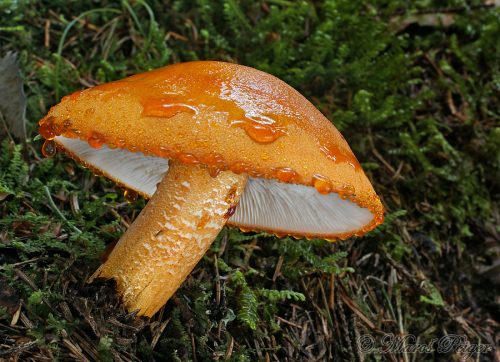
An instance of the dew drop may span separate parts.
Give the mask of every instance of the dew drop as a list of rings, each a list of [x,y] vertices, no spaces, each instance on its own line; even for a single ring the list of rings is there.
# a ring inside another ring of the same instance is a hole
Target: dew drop
[[[332,189],[332,185],[329,179],[322,175],[316,174],[312,176],[313,184],[317,191],[322,194],[326,194],[330,193]]]
[[[126,189],[123,194],[124,196],[124,197],[128,203],[132,203],[138,200],[138,193],[135,191],[130,189]]]
[[[52,140],[46,140],[43,145],[42,148],[42,153],[45,157],[49,158],[54,156],[57,152],[57,147],[54,141]]]

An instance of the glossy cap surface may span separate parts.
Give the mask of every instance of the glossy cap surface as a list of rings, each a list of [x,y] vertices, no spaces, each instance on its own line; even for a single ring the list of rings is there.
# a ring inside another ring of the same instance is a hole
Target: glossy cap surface
[[[164,158],[174,158],[186,163],[203,163],[214,176],[225,169],[237,173],[247,173],[254,179],[273,179],[279,182],[313,187],[322,195],[334,193],[371,212],[373,218],[359,229],[350,231],[344,235],[306,232],[306,236],[346,237],[350,234],[360,234],[378,225],[383,219],[383,206],[344,138],[328,120],[306,99],[294,89],[276,77],[249,67],[221,62],[201,61],[176,64],[84,90],[63,98],[40,123],[40,133],[46,138],[80,139],[96,150],[107,146]],[[246,229],[263,229],[258,225],[249,224],[243,219],[234,219],[233,224]],[[294,231],[292,235],[301,236],[300,232]]]

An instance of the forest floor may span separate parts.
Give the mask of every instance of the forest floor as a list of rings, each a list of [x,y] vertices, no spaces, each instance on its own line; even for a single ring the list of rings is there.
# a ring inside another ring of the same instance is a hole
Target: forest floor
[[[17,87],[1,87],[15,73],[0,74],[0,129],[0,361],[88,360],[93,361],[257,361],[500,361],[500,292],[500,214],[498,210],[500,169],[500,12],[494,1],[438,0],[317,1],[265,0],[259,1],[211,0],[143,1],[126,0],[93,2],[39,1],[0,1],[0,58],[16,52],[27,105]],[[37,122],[64,94],[172,63],[198,59],[224,60],[254,67],[282,78],[312,101],[343,133],[383,201],[387,213],[384,224],[366,236],[332,243],[321,240],[298,240],[225,228],[197,267],[167,305],[151,319],[138,319],[123,309],[110,282],[84,283],[98,266],[105,247],[118,239],[147,201],[126,202],[122,190],[61,154],[51,158],[42,158]],[[26,139],[11,125],[24,119],[5,111],[7,103],[26,107]]]

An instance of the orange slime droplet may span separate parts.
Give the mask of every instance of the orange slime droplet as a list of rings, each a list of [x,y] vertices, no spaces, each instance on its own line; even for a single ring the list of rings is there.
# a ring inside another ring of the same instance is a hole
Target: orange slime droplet
[[[138,198],[138,194],[137,192],[133,190],[128,189],[126,190],[125,190],[123,194],[125,199],[129,203],[135,202]]]
[[[197,114],[197,109],[193,106],[188,105],[180,103],[172,103],[171,100],[165,99],[151,99],[144,102],[143,107],[142,116],[151,117],[161,117],[170,118],[180,113],[184,113]]]
[[[258,143],[269,143],[273,142],[287,133],[282,129],[269,124],[247,123],[242,126],[248,136]]]
[[[334,162],[339,163],[346,163],[355,169],[359,169],[360,167],[354,155],[346,153],[345,150],[342,150],[333,144],[329,143],[327,144],[320,144],[319,147],[322,153],[329,159]]]
[[[73,129],[71,129],[72,124],[71,120],[67,119],[63,122],[63,135],[68,138],[77,138],[78,136],[77,131]]]
[[[342,189],[342,191],[347,197],[355,195],[355,188],[351,185],[344,185]]]
[[[54,141],[52,140],[46,140],[43,145],[42,148],[42,153],[45,157],[49,158],[54,156],[57,152],[57,147]]]
[[[169,158],[173,156],[174,154],[174,152],[168,148],[163,146],[160,146],[156,151],[155,153],[162,157]]]
[[[39,128],[39,132],[42,137],[47,140],[52,140],[57,135],[54,129],[53,128],[52,122],[43,122]]]
[[[78,90],[80,91],[76,91],[68,96],[70,100],[74,101],[78,99],[81,94],[82,94],[83,90]]]
[[[204,212],[200,220],[197,225],[197,228],[200,229],[204,228],[210,219],[210,218],[209,214]]]
[[[293,170],[294,169],[288,168],[278,168],[274,169],[275,177],[279,180],[283,182],[290,182],[297,181],[299,177],[298,173]]]
[[[198,159],[193,155],[189,153],[182,153],[177,156],[177,158],[182,162],[188,164],[195,164],[199,163]]]
[[[221,169],[215,166],[208,166],[208,171],[210,176],[213,177],[217,177],[221,171]]]
[[[322,194],[326,194],[330,193],[332,189],[332,185],[330,181],[327,177],[320,175],[316,174],[312,176],[313,184],[317,191]]]
[[[122,149],[126,147],[126,141],[123,139],[118,139],[115,143],[116,147],[121,148],[122,148]]]
[[[250,166],[244,162],[236,162],[230,166],[230,170],[235,173],[237,174],[246,173],[250,168]]]
[[[227,211],[224,216],[225,219],[229,219],[232,215],[233,216],[236,210],[237,205],[233,205],[235,204],[231,205]]]
[[[87,140],[88,144],[92,147],[96,149],[98,149],[102,147],[105,141],[105,140],[104,136],[96,132],[90,132],[89,136]]]

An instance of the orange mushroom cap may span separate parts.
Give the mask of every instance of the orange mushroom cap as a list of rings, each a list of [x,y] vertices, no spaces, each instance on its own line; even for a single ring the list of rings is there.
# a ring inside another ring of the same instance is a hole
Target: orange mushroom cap
[[[168,168],[168,158],[177,159],[184,163],[202,163],[214,176],[220,171],[229,170],[235,173],[247,173],[250,178],[236,211],[227,223],[248,230],[261,230],[281,235],[334,239],[360,235],[372,229],[383,221],[383,208],[381,202],[346,141],[330,121],[296,90],[274,76],[246,66],[214,61],[198,61],[172,65],[74,93],[64,98],[40,122],[40,134],[47,139],[54,139],[68,154],[119,183],[148,197],[153,196],[157,184]]]

